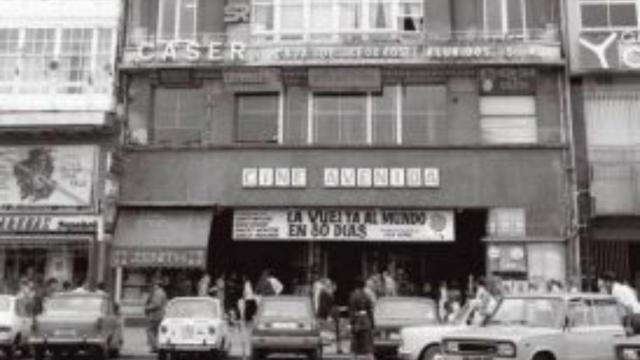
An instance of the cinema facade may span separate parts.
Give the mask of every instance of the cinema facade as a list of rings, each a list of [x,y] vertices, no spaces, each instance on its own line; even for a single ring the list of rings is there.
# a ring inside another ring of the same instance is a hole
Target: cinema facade
[[[195,1],[178,23],[153,14],[187,10],[166,4],[131,0],[128,9],[126,44],[122,49],[121,80],[126,90],[127,140],[112,265],[125,311],[140,312],[142,288],[155,273],[171,279],[184,275],[195,278],[199,272],[247,274],[254,282],[262,269],[271,268],[291,292],[304,287],[314,275],[328,276],[337,281],[342,302],[355,276],[368,276],[383,268],[402,269],[416,285],[447,279],[465,285],[471,276],[500,275],[514,292],[523,289],[528,281],[568,280],[577,272],[572,254],[572,199],[569,193],[569,147],[564,103],[563,60],[560,48],[558,4],[554,1],[522,2],[515,8],[500,6],[495,20],[488,1],[387,1],[383,7],[353,5],[355,10],[335,6],[312,10],[348,14],[320,32],[309,15],[313,1],[289,8],[277,1],[233,2],[217,9],[207,1]]]

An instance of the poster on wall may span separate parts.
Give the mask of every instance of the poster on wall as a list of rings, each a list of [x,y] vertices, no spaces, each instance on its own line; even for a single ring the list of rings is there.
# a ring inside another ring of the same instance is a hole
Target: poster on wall
[[[419,210],[363,209],[292,209],[288,210],[238,210],[234,212],[233,229],[233,240],[298,240],[321,241],[378,241],[401,242],[447,242],[454,241],[454,216],[452,211]]]
[[[0,204],[16,207],[54,206],[65,207],[79,207],[91,205],[93,181],[94,177],[97,148],[93,146],[34,146],[0,147]]]

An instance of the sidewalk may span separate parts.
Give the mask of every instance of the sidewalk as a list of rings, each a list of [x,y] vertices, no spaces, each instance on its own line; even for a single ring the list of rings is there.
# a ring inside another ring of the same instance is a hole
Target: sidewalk
[[[133,327],[127,326],[124,330],[124,345],[122,349],[122,353],[123,357],[148,357],[152,355],[149,350],[146,339],[145,327]],[[243,336],[239,330],[234,329],[230,332],[231,348],[229,356],[232,359],[250,359],[250,346],[248,342],[248,336],[246,341],[243,341]],[[344,353],[338,354],[333,336],[322,336],[330,339],[329,344],[324,346],[323,351],[324,358],[338,359],[351,358],[349,354],[349,345],[348,341],[343,341],[341,347]]]

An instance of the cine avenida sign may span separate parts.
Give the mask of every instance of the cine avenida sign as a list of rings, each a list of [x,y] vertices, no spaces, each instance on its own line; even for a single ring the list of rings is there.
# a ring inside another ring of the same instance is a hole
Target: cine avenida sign
[[[319,241],[376,241],[405,242],[454,241],[454,216],[452,211],[391,209],[308,209],[264,210],[235,210],[233,225],[233,240],[296,240]]]

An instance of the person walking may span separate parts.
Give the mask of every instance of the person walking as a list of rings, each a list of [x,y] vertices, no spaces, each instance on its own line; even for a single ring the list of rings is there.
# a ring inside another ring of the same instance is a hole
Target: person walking
[[[160,279],[155,279],[152,284],[152,289],[146,302],[145,307],[145,312],[147,323],[147,328],[146,330],[148,344],[152,353],[157,352],[157,337],[160,324],[164,315],[164,312],[167,300],[167,295],[162,287],[162,283]]]
[[[349,299],[350,323],[351,323],[352,339],[351,345],[355,360],[362,355],[373,360],[373,330],[375,325],[373,313],[373,303],[365,291],[365,281],[358,277],[355,282],[355,288],[352,292]]]

